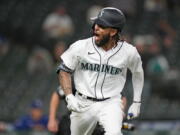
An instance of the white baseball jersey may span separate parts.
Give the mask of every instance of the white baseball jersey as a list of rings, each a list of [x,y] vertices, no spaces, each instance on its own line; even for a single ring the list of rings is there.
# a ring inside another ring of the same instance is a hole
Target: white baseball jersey
[[[100,99],[105,98],[112,97],[116,95],[119,95],[123,88],[125,83],[126,79],[127,68],[129,68],[132,73],[141,73],[143,72],[142,68],[142,64],[140,56],[137,51],[136,48],[124,41],[119,41],[117,46],[107,51],[103,50],[101,47],[97,47],[92,36],[91,38],[80,40],[72,44],[68,50],[64,52],[61,58],[67,67],[74,71],[74,76],[75,88],[81,93],[87,96],[96,98]],[[135,100],[140,100],[141,90],[143,86],[143,82],[136,81],[137,77],[133,77],[133,85],[134,89],[140,89],[138,94],[135,96]]]

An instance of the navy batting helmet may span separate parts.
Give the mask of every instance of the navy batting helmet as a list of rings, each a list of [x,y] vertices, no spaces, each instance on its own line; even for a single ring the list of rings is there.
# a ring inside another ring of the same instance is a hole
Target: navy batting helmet
[[[105,7],[107,8],[103,8],[99,13],[97,17],[91,18],[92,22],[93,20],[95,25],[96,24],[100,25],[104,27],[111,27],[119,30],[120,31],[122,30],[125,24],[126,20],[124,15],[122,11],[116,8],[112,7]]]

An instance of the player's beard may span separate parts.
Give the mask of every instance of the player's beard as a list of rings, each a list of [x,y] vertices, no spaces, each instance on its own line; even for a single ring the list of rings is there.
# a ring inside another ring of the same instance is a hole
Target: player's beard
[[[97,41],[95,40],[96,45],[99,47],[101,47],[105,45],[109,42],[110,38],[110,34],[109,33],[105,35],[104,35],[100,41]]]

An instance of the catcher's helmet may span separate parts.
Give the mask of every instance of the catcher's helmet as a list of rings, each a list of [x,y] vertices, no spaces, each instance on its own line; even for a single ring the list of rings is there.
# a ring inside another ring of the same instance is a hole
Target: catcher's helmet
[[[105,27],[110,27],[118,29],[120,31],[122,30],[126,20],[124,15],[121,10],[118,9],[113,7],[105,7],[107,8],[103,8],[99,13],[97,17],[91,18],[92,21],[94,21],[94,24],[98,24]]]

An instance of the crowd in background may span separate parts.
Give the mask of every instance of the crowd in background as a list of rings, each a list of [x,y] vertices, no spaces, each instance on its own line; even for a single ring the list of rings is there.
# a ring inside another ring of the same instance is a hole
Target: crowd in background
[[[45,79],[50,74],[55,76],[55,69],[60,61],[59,57],[68,47],[73,41],[91,36],[93,31],[91,29],[92,23],[89,18],[95,16],[100,9],[105,6],[113,6],[120,9],[125,13],[127,20],[125,28],[120,37],[135,46],[139,52],[142,58],[144,71],[145,71],[145,89],[147,97],[145,102],[152,103],[147,100],[151,98],[153,103],[162,100],[170,106],[173,101],[173,105],[171,108],[176,109],[177,105],[180,101],[179,99],[180,95],[180,87],[179,83],[180,79],[180,68],[179,53],[180,49],[179,45],[180,41],[179,37],[180,31],[180,2],[177,0],[114,0],[102,1],[104,0],[96,1],[83,1],[79,0],[79,3],[71,0],[59,2],[54,0],[54,4],[49,5],[49,9],[44,9],[42,16],[30,16],[29,21],[33,24],[28,24],[28,21],[24,21],[22,28],[23,19],[26,20],[25,13],[20,15],[22,18],[19,17],[15,18],[14,23],[10,21],[10,17],[14,14],[8,8],[6,12],[11,15],[0,16],[0,23],[1,27],[0,32],[0,64],[7,66],[2,66],[0,72],[0,90],[6,89],[6,86],[4,85],[3,76],[7,78],[7,83],[10,79],[12,74],[15,76],[21,74],[19,70],[24,71],[28,77],[35,76],[44,74]],[[18,13],[17,8],[22,8],[23,13],[23,4],[16,1],[17,3],[13,2],[9,3],[11,8],[15,3],[19,7],[13,9]],[[15,50],[15,54],[11,57],[17,58],[12,62],[8,59],[12,55]],[[23,64],[23,69],[18,67],[18,63]],[[28,14],[29,16],[34,9],[29,9]],[[0,9],[3,9],[3,4],[6,5],[3,1]],[[5,75],[6,68],[8,66],[8,73]],[[153,112],[153,109],[149,112],[143,112],[149,114]],[[3,105],[3,99],[0,99],[1,103]],[[48,7],[47,1],[44,6]],[[29,2],[29,5],[36,3]],[[29,80],[25,80],[25,85]],[[161,112],[166,112],[166,108]],[[33,29],[29,29],[30,25]],[[22,58],[24,62],[20,62]],[[150,119],[152,117],[145,117]],[[24,3],[27,7],[28,4]],[[37,13],[37,8],[35,8]],[[45,102],[48,103],[49,100]]]

